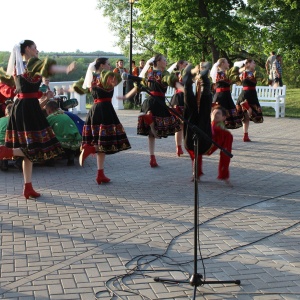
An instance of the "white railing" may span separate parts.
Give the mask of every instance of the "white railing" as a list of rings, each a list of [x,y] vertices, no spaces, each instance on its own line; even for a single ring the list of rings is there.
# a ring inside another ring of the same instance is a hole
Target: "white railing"
[[[70,92],[70,98],[76,98],[78,102],[78,106],[75,107],[70,109],[73,113],[78,114],[83,114],[87,113],[86,104],[86,95],[79,95],[78,93],[74,92]],[[49,86],[52,91],[53,91],[54,87],[57,92],[62,88],[64,91],[64,96],[68,97],[68,90],[72,91],[72,86],[75,81],[66,81],[64,82],[50,82]],[[112,103],[115,109],[120,110],[124,109],[123,102],[123,100],[119,100],[116,98],[120,95],[123,95],[123,80],[119,85],[115,87],[114,91],[114,95],[112,101]]]

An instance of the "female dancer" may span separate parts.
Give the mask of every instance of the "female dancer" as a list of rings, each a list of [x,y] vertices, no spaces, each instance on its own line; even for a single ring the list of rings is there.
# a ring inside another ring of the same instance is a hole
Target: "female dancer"
[[[56,73],[70,73],[75,67],[74,62],[67,66],[58,66],[54,60],[48,59],[43,60],[38,59],[38,51],[35,43],[30,40],[25,40],[15,46],[11,54],[7,69],[7,75],[13,75],[16,86],[17,98],[14,103],[12,108],[12,112],[8,122],[5,140],[5,146],[0,146],[0,159],[4,158],[9,159],[13,157],[24,157],[23,163],[24,187],[23,195],[27,200],[30,196],[34,198],[41,196],[32,187],[32,170],[33,162],[44,161],[61,155],[63,151],[53,131],[42,112],[38,99],[40,97],[39,88],[42,80],[42,76],[47,76]]]
[[[175,132],[180,130],[180,121],[171,114],[165,102],[165,95],[168,86],[179,88],[182,88],[178,81],[176,74],[171,74],[166,70],[166,58],[161,54],[157,54],[154,58],[148,61],[143,71],[141,72],[140,77],[144,78],[141,84],[145,85],[151,94],[151,96],[144,101],[141,108],[141,113],[138,118],[137,133],[139,135],[143,135],[148,136],[150,157],[150,167],[158,167],[154,153],[155,147],[155,138],[167,138],[167,137],[175,134]],[[135,87],[123,97],[119,97],[119,99],[127,99],[133,97],[138,91],[138,87]],[[149,68],[149,64],[153,62],[153,67]]]
[[[209,67],[208,63],[202,63],[193,68],[192,65],[188,65],[183,71],[184,97],[184,118],[190,122],[191,124],[196,126],[202,130],[204,134],[198,136],[199,147],[198,151],[197,180],[199,180],[202,174],[202,155],[207,153],[211,149],[212,145],[211,137],[212,137],[210,114],[211,114],[212,97],[211,90],[211,83],[208,77],[209,71]],[[194,150],[194,139],[195,133],[188,124],[184,123],[184,137],[185,147],[189,154],[192,161],[193,169],[194,171],[194,162],[196,154]],[[194,80],[196,85],[196,95],[193,93],[193,85]]]
[[[110,61],[106,58],[98,58],[95,62],[91,63],[87,71],[84,83],[83,84],[83,89],[89,88],[94,99],[94,103],[87,116],[82,133],[82,151],[79,158],[80,165],[82,166],[86,158],[91,154],[97,153],[97,166],[98,170],[96,180],[98,184],[110,182],[110,179],[104,175],[104,163],[106,154],[114,154],[120,151],[130,149],[131,147],[123,127],[119,120],[111,102],[114,91],[114,87],[122,81],[120,74],[116,73],[110,71]]]
[[[171,102],[171,106],[175,108],[178,113],[183,116],[184,104],[184,93],[182,89],[176,89],[175,93],[172,98],[170,104]],[[183,131],[183,123],[181,122],[180,126],[181,130],[175,133],[175,135],[176,153],[179,158],[183,153],[182,147]],[[188,64],[188,62],[184,60],[179,60],[176,65],[175,69],[175,73],[178,77],[179,83],[181,83],[182,82],[181,77],[181,72]],[[171,68],[169,68],[168,71],[171,72]]]
[[[226,111],[226,115],[225,126],[228,129],[236,129],[242,127],[242,122],[237,112],[236,107],[232,99],[230,90],[230,86],[233,82],[239,80],[238,76],[239,74],[237,71],[238,67],[233,68],[229,70],[229,64],[226,58],[220,58],[214,65],[211,70],[210,75],[214,84],[215,84],[216,90],[215,94],[213,98],[213,102],[215,105],[219,105],[223,107]]]
[[[244,70],[241,74],[240,77],[243,87],[243,89],[237,101],[237,108],[239,113],[242,117],[244,134],[243,141],[246,142],[251,142],[248,135],[248,132],[250,120],[256,123],[263,123],[263,116],[262,112],[261,107],[258,100],[256,89],[257,78],[262,76],[255,72],[255,62],[252,58],[248,58],[245,63]]]

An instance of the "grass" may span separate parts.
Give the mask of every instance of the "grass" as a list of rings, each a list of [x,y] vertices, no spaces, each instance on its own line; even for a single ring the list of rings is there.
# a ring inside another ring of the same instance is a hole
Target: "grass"
[[[288,89],[287,87],[286,106],[286,111],[285,116],[287,117],[296,118],[300,118],[300,89]],[[275,117],[275,112],[273,108],[263,107],[262,106],[263,113],[266,117],[267,116]],[[91,104],[87,104],[86,106],[87,110],[91,108]],[[131,108],[125,107],[125,104],[124,107],[125,109],[129,109]]]
[[[298,118],[300,118],[300,89],[288,89],[287,87],[286,96],[286,100],[285,117]],[[275,112],[273,108],[264,107],[262,108],[263,114],[263,115],[267,116],[271,116],[273,117],[275,116]]]

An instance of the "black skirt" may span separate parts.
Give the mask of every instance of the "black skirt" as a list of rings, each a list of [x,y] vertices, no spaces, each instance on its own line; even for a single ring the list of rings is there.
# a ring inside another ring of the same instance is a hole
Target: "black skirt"
[[[120,151],[126,150],[131,148],[130,144],[124,129],[115,111],[111,102],[101,102],[93,105],[88,114],[83,128],[82,135],[82,145],[88,144],[91,145],[98,146],[98,151],[107,154],[112,154],[116,153]]]
[[[213,103],[216,103],[223,107],[226,111],[226,115],[225,126],[228,129],[235,129],[239,128],[243,126],[241,118],[241,116],[237,110],[235,105],[232,99],[230,91],[223,91],[225,92],[221,92],[215,93],[213,100]]]
[[[244,113],[246,113],[242,110],[241,103],[246,100],[251,108],[250,121],[252,121],[255,123],[263,123],[263,115],[261,107],[258,99],[256,90],[242,90],[237,101],[237,105],[238,109],[240,115],[242,115],[242,120],[244,117]]]
[[[38,99],[34,98],[26,98],[24,99],[16,99],[13,105],[11,115],[8,122],[5,140],[6,147],[11,148],[20,148],[26,157],[33,162],[39,162],[63,155],[63,150],[53,131],[41,109]]]
[[[158,137],[168,138],[166,137],[174,135],[176,134],[174,133],[181,130],[180,125],[180,120],[171,114],[170,115],[169,109],[166,104],[164,97],[150,97],[144,101],[142,105],[141,112],[146,113],[150,110],[153,116],[154,129]],[[151,131],[150,125],[143,121],[145,120],[141,116],[138,118],[137,135],[143,135],[148,136]]]

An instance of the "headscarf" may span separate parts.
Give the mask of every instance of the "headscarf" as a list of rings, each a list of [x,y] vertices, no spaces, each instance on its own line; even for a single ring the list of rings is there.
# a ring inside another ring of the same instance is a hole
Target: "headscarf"
[[[242,61],[238,61],[234,63],[234,67],[239,67],[240,68],[246,63],[247,59],[246,59]]]
[[[16,75],[20,75],[24,73],[25,70],[21,53],[21,44],[25,43],[22,40],[20,43],[15,45],[11,53],[8,64],[7,69],[7,75],[11,75],[10,76],[14,75],[14,68],[16,68]]]
[[[153,57],[149,59],[142,70],[139,76],[139,77],[143,78],[148,70],[150,66],[150,64],[154,62],[155,58],[156,57]]]
[[[86,74],[84,81],[83,86],[82,86],[84,89],[92,87],[91,86],[91,85],[93,78],[93,73],[95,70],[96,59],[94,62],[90,63],[88,68]]]
[[[216,78],[218,70],[219,62],[218,60],[213,66],[210,72],[210,76],[212,80],[213,83],[216,83]]]
[[[176,62],[170,66],[167,70],[169,73],[173,72],[173,71],[177,66],[177,62]]]

